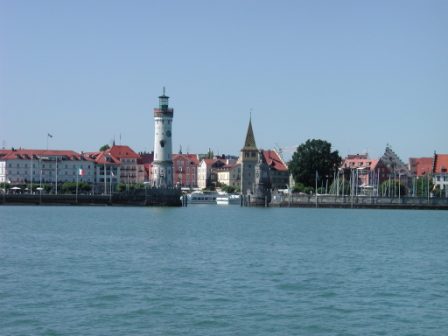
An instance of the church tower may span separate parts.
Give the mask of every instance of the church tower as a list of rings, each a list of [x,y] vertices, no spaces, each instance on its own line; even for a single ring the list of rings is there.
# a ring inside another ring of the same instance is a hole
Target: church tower
[[[172,150],[172,123],[174,110],[168,107],[168,103],[169,97],[165,95],[165,88],[163,88],[163,94],[159,98],[159,108],[154,108],[155,137],[154,146],[154,158],[152,170],[154,187],[159,188],[173,188],[173,173]]]
[[[241,164],[241,193],[244,195],[255,192],[255,169],[258,162],[258,150],[256,144],[251,122],[250,118],[245,142],[244,146],[241,150],[241,154],[240,158]]]

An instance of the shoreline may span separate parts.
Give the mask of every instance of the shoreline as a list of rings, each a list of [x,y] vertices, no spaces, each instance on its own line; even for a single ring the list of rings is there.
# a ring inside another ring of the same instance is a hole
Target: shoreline
[[[103,195],[52,195],[6,194],[0,195],[0,205],[7,205],[22,206],[31,205],[54,206],[133,206],[138,207],[153,206],[174,207],[191,206],[183,204],[179,191],[175,190],[156,190],[149,190],[145,193],[138,193]],[[381,209],[424,210],[448,210],[448,198],[428,198],[406,197],[398,198],[376,197],[353,197],[345,196],[339,197],[326,195],[324,196],[313,196],[274,196],[268,207],[275,208],[332,208],[355,209]],[[249,207],[266,207],[263,205],[246,205]]]

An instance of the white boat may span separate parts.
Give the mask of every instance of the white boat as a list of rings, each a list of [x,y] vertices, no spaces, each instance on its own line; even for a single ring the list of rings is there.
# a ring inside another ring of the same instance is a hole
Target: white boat
[[[221,192],[208,192],[196,191],[187,195],[187,200],[188,204],[216,204],[221,205],[236,204],[240,204],[240,195],[234,194],[229,194]]]
[[[230,202],[229,197],[228,195],[221,195],[216,198],[216,204],[219,205],[229,205]]]
[[[187,195],[187,198],[188,204],[217,204],[216,199],[219,195],[217,192],[206,192],[198,191]]]
[[[219,205],[232,205],[234,204],[239,205],[241,200],[241,196],[237,194],[226,194],[224,195],[219,195],[216,199],[216,203]]]

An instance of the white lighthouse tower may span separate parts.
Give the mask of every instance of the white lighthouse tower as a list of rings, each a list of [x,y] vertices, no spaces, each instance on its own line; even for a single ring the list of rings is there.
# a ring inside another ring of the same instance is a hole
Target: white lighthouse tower
[[[163,94],[159,98],[159,108],[154,108],[155,135],[154,148],[154,158],[152,171],[153,177],[153,186],[159,188],[173,188],[173,173],[172,150],[172,123],[174,110],[168,107],[168,103],[169,97],[165,95],[165,88],[163,88]]]

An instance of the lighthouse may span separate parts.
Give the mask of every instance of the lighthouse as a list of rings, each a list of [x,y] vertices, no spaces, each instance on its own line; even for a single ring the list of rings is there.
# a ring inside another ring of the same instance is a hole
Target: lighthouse
[[[152,170],[154,187],[159,188],[173,188],[173,173],[172,150],[172,123],[174,110],[168,105],[169,98],[165,93],[165,88],[163,88],[163,94],[159,98],[159,107],[154,109],[154,120],[155,130],[154,134],[155,138],[154,143],[154,158]]]

